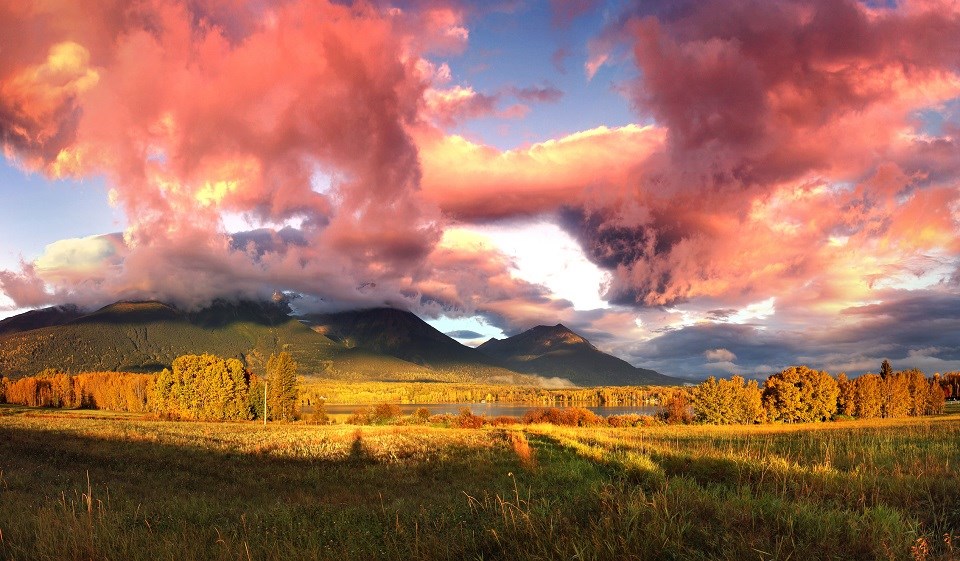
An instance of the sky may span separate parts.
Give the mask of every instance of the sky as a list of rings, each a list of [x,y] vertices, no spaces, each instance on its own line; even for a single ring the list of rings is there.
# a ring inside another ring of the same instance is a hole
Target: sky
[[[195,309],[217,298],[263,298],[286,292],[299,312],[390,306],[411,310],[468,345],[560,321],[601,348],[637,365],[693,380],[735,374],[759,377],[797,363],[853,375],[877,370],[882,360],[932,373],[960,370],[960,1],[862,2],[851,0],[488,1],[332,2],[321,0],[91,0],[0,0],[0,317],[65,302],[93,308],[124,299],[158,299]]]

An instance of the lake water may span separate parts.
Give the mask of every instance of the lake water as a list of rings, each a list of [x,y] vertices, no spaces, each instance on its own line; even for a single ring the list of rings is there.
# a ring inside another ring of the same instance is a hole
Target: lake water
[[[522,417],[527,411],[544,407],[530,404],[502,403],[452,403],[450,404],[399,404],[402,414],[409,415],[419,408],[424,407],[432,414],[458,414],[462,408],[468,407],[474,415],[481,415],[489,417],[503,416]],[[620,406],[583,406],[594,413],[605,417],[613,415],[636,414],[653,416],[661,411],[661,407],[649,405],[624,405]],[[367,407],[372,409],[373,405],[325,405],[325,412],[330,415],[350,415],[359,408]],[[303,412],[307,413],[309,409],[305,407]]]

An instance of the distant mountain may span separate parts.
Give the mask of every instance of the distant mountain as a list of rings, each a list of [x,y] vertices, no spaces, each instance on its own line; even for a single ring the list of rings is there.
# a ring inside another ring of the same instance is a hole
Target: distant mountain
[[[68,305],[32,310],[0,321],[0,337],[6,334],[60,325],[81,317],[84,313],[76,306]]]
[[[499,366],[495,360],[473,348],[465,346],[431,326],[413,313],[391,308],[376,308],[372,309],[326,314],[303,315],[300,319],[319,333],[349,348],[356,348],[391,356],[432,369],[458,372],[478,378],[495,379],[517,383],[532,383],[530,376],[519,376],[514,372]]]
[[[654,371],[635,367],[625,361],[601,351],[584,338],[560,324],[553,326],[538,326],[514,336],[502,340],[492,339],[480,345],[478,349],[504,366],[516,371],[548,377],[562,377],[582,386],[615,385],[678,385],[682,381]]]

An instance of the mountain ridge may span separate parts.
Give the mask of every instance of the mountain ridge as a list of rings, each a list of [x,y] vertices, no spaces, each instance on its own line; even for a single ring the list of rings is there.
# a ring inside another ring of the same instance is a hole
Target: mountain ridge
[[[364,381],[474,382],[531,385],[614,385],[680,382],[653,372],[637,368],[601,351],[562,324],[537,327],[510,338],[488,341],[475,349],[459,343],[410,312],[391,308],[375,308],[328,314],[294,315],[286,302],[241,300],[235,301],[218,300],[199,310],[183,310],[161,301],[118,301],[90,312],[71,305],[32,310],[0,321],[0,375],[15,376],[34,374],[48,367],[73,371],[160,371],[179,355],[205,352],[242,359],[254,372],[261,370],[269,354],[288,349],[294,356],[304,377]],[[597,377],[593,371],[598,363],[607,366]],[[566,368],[558,368],[557,361],[567,361]]]

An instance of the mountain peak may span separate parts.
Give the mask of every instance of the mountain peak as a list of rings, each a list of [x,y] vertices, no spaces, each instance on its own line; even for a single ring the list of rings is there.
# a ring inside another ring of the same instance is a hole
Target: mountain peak
[[[615,385],[670,384],[676,381],[654,371],[637,368],[623,360],[600,351],[587,340],[559,322],[552,326],[540,325],[516,335],[500,340],[492,339],[477,348],[507,367],[517,371],[552,377],[562,377],[580,385]]]

